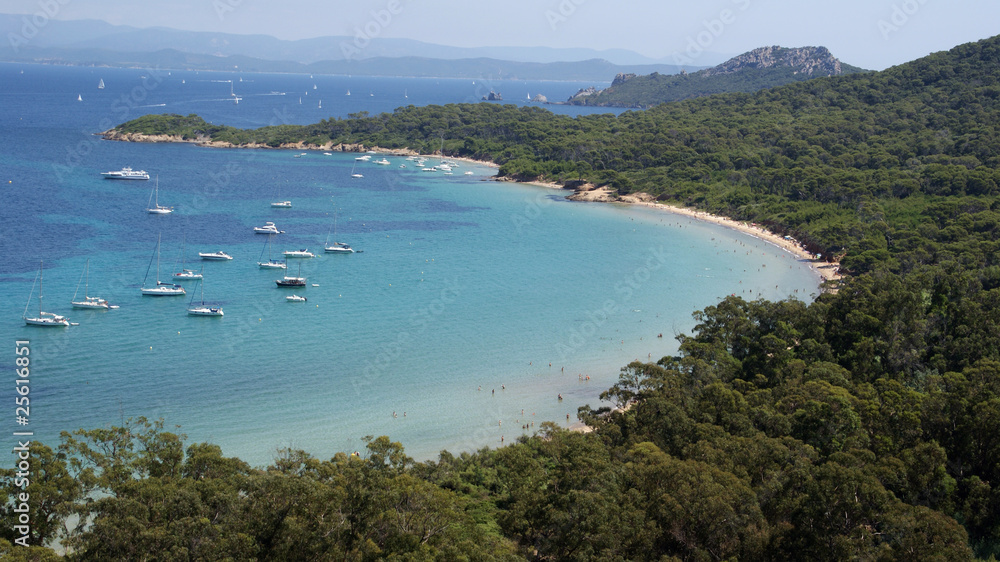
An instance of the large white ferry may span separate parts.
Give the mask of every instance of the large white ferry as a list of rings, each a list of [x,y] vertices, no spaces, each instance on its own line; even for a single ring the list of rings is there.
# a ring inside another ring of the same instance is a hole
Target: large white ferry
[[[150,179],[149,173],[143,170],[134,170],[129,167],[125,167],[121,170],[117,171],[111,171],[102,173],[105,179],[139,180],[146,180]]]

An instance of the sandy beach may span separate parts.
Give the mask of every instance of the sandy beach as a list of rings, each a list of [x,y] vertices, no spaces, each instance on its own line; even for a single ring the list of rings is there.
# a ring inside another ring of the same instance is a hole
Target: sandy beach
[[[839,271],[839,263],[817,258],[803,247],[798,241],[773,233],[758,225],[684,207],[657,202],[651,195],[642,192],[621,196],[612,188],[595,186],[590,183],[577,188],[573,194],[568,196],[570,200],[586,202],[618,203],[645,207],[719,225],[745,233],[786,250],[797,258],[810,264],[810,268],[825,282],[840,280],[842,276]],[[565,190],[565,186],[552,182],[534,181],[526,184],[547,188]]]
[[[736,230],[753,236],[784,249],[798,258],[810,263],[810,267],[825,281],[834,281],[842,278],[838,263],[819,259],[804,248],[796,241],[773,233],[760,226],[750,223],[738,221],[705,212],[677,206],[660,203],[629,196],[619,198],[619,202],[647,207],[715,224]]]

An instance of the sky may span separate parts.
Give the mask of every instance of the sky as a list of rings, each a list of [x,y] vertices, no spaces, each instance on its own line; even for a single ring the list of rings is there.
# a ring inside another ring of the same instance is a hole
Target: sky
[[[0,0],[0,13],[43,13],[60,20],[96,19],[137,27],[159,26],[185,30],[268,35],[289,40],[336,35],[355,35],[358,30],[376,31],[378,37],[414,39],[437,44],[466,47],[499,46],[587,47],[597,49],[627,49],[652,58],[695,65],[715,64],[708,53],[736,55],[761,46],[825,46],[844,63],[877,70],[1000,33],[1000,3],[995,0],[658,0],[505,0],[489,2],[448,0],[171,0],[147,2],[134,0]]]

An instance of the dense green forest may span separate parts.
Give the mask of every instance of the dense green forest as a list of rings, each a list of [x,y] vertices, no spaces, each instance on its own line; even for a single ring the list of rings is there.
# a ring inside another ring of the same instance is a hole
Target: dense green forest
[[[773,47],[759,49],[742,55],[715,67],[691,73],[666,74],[654,73],[622,81],[592,95],[571,98],[568,103],[578,105],[641,108],[651,107],[658,104],[723,93],[740,92],[747,93],[824,76],[842,75],[866,72],[860,68],[839,62],[823,47],[797,49]],[[767,64],[762,64],[762,58],[767,60]]]
[[[579,417],[595,430],[585,435],[548,426],[510,446],[413,463],[398,442],[374,437],[362,455],[317,459],[302,451],[287,450],[269,467],[255,468],[141,418],[114,428],[66,433],[58,446],[37,449],[29,490],[37,508],[32,543],[62,538],[73,559],[90,560],[496,560],[968,560],[1000,557],[1000,206],[997,199],[1000,176],[1000,40],[993,38],[874,74],[814,80],[752,94],[726,95],[668,104],[647,111],[569,119],[533,108],[481,104],[399,109],[395,113],[249,131],[209,125],[195,116],[146,117],[121,126],[124,131],[206,136],[239,144],[302,141],[435,150],[496,161],[506,177],[585,180],[770,225],[834,256],[852,273],[836,292],[823,293],[813,303],[748,301],[733,296],[694,314],[698,326],[681,340],[678,356],[624,366],[618,383],[603,394],[617,410],[581,408]],[[14,484],[9,470],[3,480],[9,498],[0,515],[0,558],[43,561],[55,555],[45,548],[11,549]]]

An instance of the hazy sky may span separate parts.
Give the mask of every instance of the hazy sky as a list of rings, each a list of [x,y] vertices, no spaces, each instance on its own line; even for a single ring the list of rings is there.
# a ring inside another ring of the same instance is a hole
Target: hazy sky
[[[379,37],[407,38],[454,46],[525,46],[623,48],[656,58],[682,54],[695,65],[702,50],[735,55],[763,45],[799,46],[823,45],[842,61],[869,69],[879,69],[1000,33],[1000,3],[995,0],[704,0],[700,1],[652,0],[617,1],[603,0],[504,0],[493,1],[425,0],[185,0],[161,1],[119,0],[0,0],[0,13],[35,13],[58,6],[55,19],[97,19],[139,27],[160,26],[189,30],[270,35],[288,40],[333,35],[354,35],[357,29],[376,30]]]

